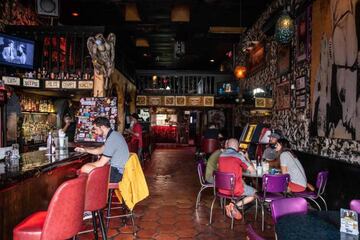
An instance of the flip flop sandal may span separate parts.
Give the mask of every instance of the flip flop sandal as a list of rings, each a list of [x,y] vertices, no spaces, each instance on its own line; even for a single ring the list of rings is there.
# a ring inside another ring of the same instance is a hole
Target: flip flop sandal
[[[239,220],[243,219],[242,218],[242,215],[237,208],[233,208],[233,211],[232,209],[231,213],[234,219]]]
[[[227,205],[225,206],[226,214],[229,218],[233,217],[231,215],[231,210],[229,205]]]

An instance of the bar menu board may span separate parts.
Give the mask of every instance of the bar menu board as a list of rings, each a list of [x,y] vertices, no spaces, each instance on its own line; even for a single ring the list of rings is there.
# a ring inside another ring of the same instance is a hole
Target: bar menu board
[[[95,118],[101,116],[106,117],[110,120],[111,128],[115,129],[116,125],[117,113],[117,98],[97,98],[91,97],[93,98],[81,98],[80,103],[81,107],[80,107],[77,125],[75,141],[78,142],[104,142],[105,140],[103,136],[98,136],[92,132],[92,127],[93,129],[92,123]]]

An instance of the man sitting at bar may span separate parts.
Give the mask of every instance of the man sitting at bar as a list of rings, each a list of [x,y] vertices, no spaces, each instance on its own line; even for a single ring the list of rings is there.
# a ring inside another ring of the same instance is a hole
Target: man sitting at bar
[[[243,217],[238,209],[242,207],[242,204],[246,204],[252,202],[255,198],[255,194],[256,190],[250,186],[245,184],[242,179],[242,171],[246,170],[254,174],[256,170],[246,158],[244,154],[238,151],[239,141],[233,138],[231,138],[225,143],[227,147],[224,152],[220,154],[218,166],[218,171],[222,172],[233,173],[235,174],[235,184],[234,195],[239,197],[244,196],[246,197],[241,201],[237,201],[235,204],[231,203],[226,206],[226,211],[228,216],[231,217],[231,215],[236,219],[240,220]],[[220,193],[231,195],[230,191],[219,189]]]
[[[122,178],[125,165],[128,160],[129,156],[129,152],[127,144],[123,136],[118,132],[111,129],[109,120],[105,117],[97,117],[93,122],[93,129],[95,134],[100,135],[106,138],[105,144],[103,146],[95,148],[91,148],[79,147],[75,148],[75,151],[80,152],[84,152],[96,155],[102,155],[97,161],[83,165],[81,169],[81,172],[89,173],[92,169],[103,166],[109,162],[111,163],[110,182],[112,183],[116,183],[120,182]]]

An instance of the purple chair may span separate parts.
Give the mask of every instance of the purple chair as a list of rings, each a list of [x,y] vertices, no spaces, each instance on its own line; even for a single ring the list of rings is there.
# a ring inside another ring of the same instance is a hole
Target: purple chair
[[[256,195],[256,206],[255,219],[257,219],[257,210],[258,202],[260,203],[262,214],[262,231],[264,231],[264,210],[265,204],[267,204],[275,200],[281,199],[286,197],[286,195],[288,184],[290,180],[290,178],[289,174],[285,174],[275,175],[264,174],[263,176],[262,187],[262,192],[257,192]]]
[[[350,209],[357,212],[358,213],[360,213],[360,199],[353,199],[355,200],[351,200],[350,205]]]
[[[246,228],[247,236],[249,240],[265,240],[265,239],[258,235],[254,230],[250,224],[248,224]]]
[[[241,196],[238,196],[234,195],[235,183],[235,174],[233,173],[222,172],[218,171],[214,171],[214,187],[213,185],[214,193],[214,198],[211,205],[210,216],[210,224],[212,223],[212,219],[213,207],[217,197],[218,198],[219,198],[223,206],[225,206],[225,202],[227,199],[237,202]],[[221,193],[218,191],[219,189],[224,190],[230,191],[232,193],[229,195]],[[232,216],[231,221],[231,229],[233,229],[234,222],[234,218]],[[242,207],[242,214],[244,220],[244,210]],[[244,198],[242,198],[241,200],[242,202]],[[224,202],[223,204],[222,202],[223,200]]]
[[[196,204],[196,208],[197,210],[200,200],[201,196],[201,192],[205,189],[208,188],[213,187],[213,184],[211,183],[206,182],[205,178],[205,174],[206,166],[204,162],[203,161],[199,161],[197,165],[197,169],[199,180],[201,186],[200,190],[197,195]]]
[[[300,197],[305,198],[310,200],[316,204],[319,210],[321,210],[321,208],[319,204],[316,200],[319,199],[321,199],[324,204],[326,212],[328,210],[327,208],[327,204],[324,198],[323,199],[323,194],[324,194],[328,178],[329,171],[322,171],[318,173],[316,183],[316,187],[317,191],[315,192],[310,191],[306,191],[295,193],[292,194],[296,197]]]
[[[284,216],[292,214],[306,214],[308,210],[308,207],[307,202],[304,198],[298,197],[294,198],[286,198],[272,201],[270,205],[271,209],[272,217],[275,223],[277,223],[278,219]]]

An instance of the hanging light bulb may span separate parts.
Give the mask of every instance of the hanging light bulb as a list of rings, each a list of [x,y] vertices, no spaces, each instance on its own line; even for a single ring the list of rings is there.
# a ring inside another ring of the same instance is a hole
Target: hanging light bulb
[[[237,79],[242,79],[246,78],[246,70],[247,70],[245,66],[238,66],[240,65],[236,66],[234,70],[234,74]]]
[[[293,20],[287,12],[285,9],[279,18],[276,23],[275,32],[275,37],[278,42],[281,43],[285,44],[290,42],[291,41],[294,34],[294,22]]]

